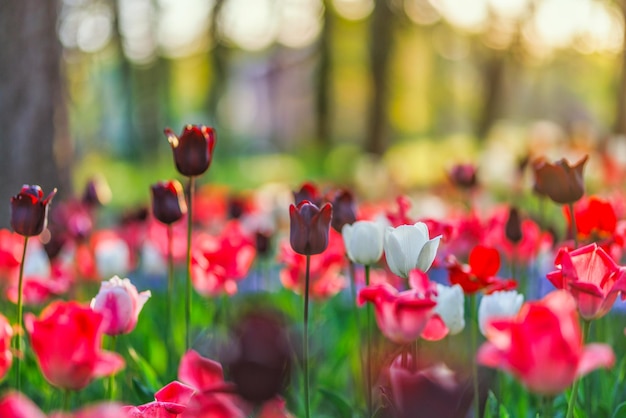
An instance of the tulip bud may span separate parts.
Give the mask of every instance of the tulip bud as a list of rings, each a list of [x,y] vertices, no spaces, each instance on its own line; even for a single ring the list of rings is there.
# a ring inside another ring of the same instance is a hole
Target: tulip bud
[[[92,299],[91,306],[94,311],[101,313],[109,320],[103,332],[110,336],[130,333],[136,326],[139,314],[145,303],[151,296],[150,290],[138,293],[136,287],[126,278],[121,280],[118,276],[114,276],[110,280],[102,282],[100,290],[94,299]]]
[[[39,186],[35,185],[32,186],[24,185],[18,195],[11,197],[10,203],[11,205],[11,214],[10,223],[15,232],[23,236],[35,236],[40,234],[46,226],[47,222],[48,205],[56,193],[56,188],[43,200],[43,192]]]
[[[347,224],[353,224],[356,220],[356,209],[353,194],[347,190],[341,190],[336,193],[332,201],[333,209],[333,216],[331,224],[332,228],[341,234],[343,226]]]
[[[391,271],[395,274],[404,278],[408,278],[411,270],[415,269],[419,269],[425,272],[430,268],[435,258],[441,236],[429,239],[428,227],[422,222],[418,222],[413,225],[402,225],[395,228],[389,226],[385,237],[384,249],[388,265]]]
[[[515,208],[511,206],[509,213],[507,221],[505,225],[505,235],[508,240],[515,244],[519,243],[522,240],[523,236],[519,211]]]
[[[189,177],[200,175],[207,171],[211,163],[213,155],[213,151],[216,141],[215,131],[210,127],[202,125],[186,125],[180,137],[176,136],[173,131],[168,128],[164,131],[172,148],[176,167],[179,173]]]
[[[307,182],[301,186],[300,190],[293,192],[294,201],[295,205],[299,205],[303,201],[308,201],[312,203],[317,206],[320,206],[322,202],[322,198],[319,191],[317,187],[312,183]]]
[[[332,217],[332,206],[329,202],[320,209],[312,203],[305,200],[296,206],[292,204],[290,207],[290,243],[292,248],[296,253],[304,255],[312,255],[319,254],[325,251],[328,246],[330,224]]]
[[[271,249],[271,240],[272,236],[271,232],[263,231],[259,230],[255,232],[255,245],[257,252],[260,257],[264,257],[268,255]]]
[[[349,259],[355,263],[370,266],[374,264],[380,260],[383,250],[384,230],[382,225],[372,221],[357,221],[351,225],[349,224],[344,225],[342,232],[344,243]]]
[[[179,181],[174,180],[166,182],[159,182],[151,186],[152,200],[152,213],[156,219],[165,224],[171,224],[182,218],[187,212],[187,206],[185,200],[183,188]]]
[[[90,179],[86,185],[83,193],[82,202],[89,207],[102,206],[107,204],[111,199],[111,191],[104,177],[100,176],[95,176]]]
[[[555,202],[561,204],[566,204],[573,203],[580,199],[584,193],[584,189],[583,170],[589,156],[585,156],[572,167],[566,159],[562,159],[553,164],[551,164],[542,159],[535,160],[532,165],[535,177],[534,191],[541,195],[546,195]]]
[[[448,174],[450,179],[454,185],[460,188],[467,189],[471,189],[477,185],[477,171],[476,167],[472,164],[457,164],[451,168]]]
[[[480,302],[478,313],[478,319],[480,331],[483,335],[486,335],[486,327],[487,321],[493,318],[505,318],[514,317],[520,309],[524,300],[524,295],[514,291],[498,291],[488,295],[483,296]]]

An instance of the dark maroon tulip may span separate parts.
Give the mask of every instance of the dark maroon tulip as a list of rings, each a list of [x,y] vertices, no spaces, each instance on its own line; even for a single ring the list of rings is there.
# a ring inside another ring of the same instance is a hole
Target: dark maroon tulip
[[[271,249],[271,245],[272,233],[268,231],[263,231],[259,230],[255,232],[255,242],[257,253],[260,257],[265,257],[269,255]]]
[[[332,217],[332,204],[327,203],[320,209],[314,204],[305,199],[296,206],[292,204],[290,207],[290,243],[293,250],[297,253],[304,255],[312,255],[319,254],[325,251],[328,245],[329,233],[330,225]]]
[[[348,190],[342,189],[337,192],[332,200],[333,212],[333,216],[331,224],[332,228],[341,233],[344,225],[354,223],[356,220],[356,205],[354,199],[354,195]]]
[[[187,206],[185,200],[183,188],[180,182],[174,180],[156,183],[151,186],[152,200],[152,211],[155,218],[165,224],[171,224],[182,218],[187,212]]]
[[[322,203],[322,197],[320,192],[316,185],[310,182],[306,182],[301,186],[300,190],[293,192],[295,206],[299,204],[303,201],[306,200],[314,204],[319,207]]]
[[[176,136],[172,130],[168,128],[164,130],[173,151],[174,159],[177,170],[182,174],[189,177],[203,174],[209,167],[212,161],[213,151],[216,141],[215,131],[210,127],[202,125],[186,125],[180,137]]]
[[[521,222],[521,218],[519,212],[516,207],[510,207],[509,213],[507,221],[505,225],[505,235],[508,240],[515,244],[519,243],[523,237]]]
[[[584,189],[583,170],[588,158],[587,154],[572,167],[566,159],[561,159],[553,164],[549,163],[542,158],[535,160],[532,165],[535,177],[534,191],[538,194],[547,196],[556,203],[563,204],[568,204],[573,203],[580,199],[584,193]]]
[[[90,207],[104,206],[111,200],[111,191],[105,178],[101,176],[93,176],[87,183],[84,190],[81,202]]]
[[[40,234],[46,226],[47,222],[48,205],[56,193],[56,187],[44,200],[42,189],[37,185],[24,185],[18,195],[11,197],[10,203],[11,207],[11,215],[10,222],[12,227],[15,232],[23,236],[35,236]]]
[[[471,189],[477,185],[477,168],[472,164],[457,164],[451,168],[448,174],[450,179],[454,185],[460,188],[467,189]]]

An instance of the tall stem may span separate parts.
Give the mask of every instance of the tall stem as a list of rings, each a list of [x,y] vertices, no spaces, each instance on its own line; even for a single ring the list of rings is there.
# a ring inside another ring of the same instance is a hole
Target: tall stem
[[[174,350],[173,337],[172,301],[173,297],[174,275],[173,246],[173,227],[170,223],[167,227],[167,238],[168,242],[167,244],[168,252],[167,256],[168,262],[167,294],[167,332],[166,337],[167,345],[172,354]],[[167,364],[173,364],[170,360]]]
[[[18,392],[21,391],[21,371],[22,341],[23,317],[23,285],[24,267],[27,248],[29,237],[25,235],[21,262],[19,270],[18,293],[17,314],[18,333],[16,343],[16,349],[17,353],[16,358],[16,388]]]
[[[357,303],[355,263],[348,259],[349,267],[350,281],[351,303],[356,326],[357,338],[356,337],[357,345],[357,351],[359,354],[359,368],[360,376],[355,376],[355,387],[359,387],[359,389],[363,389],[363,381],[367,386],[367,381],[364,377],[367,372],[366,364],[367,360],[361,353],[361,349],[363,342],[361,323]]]
[[[478,367],[476,359],[476,355],[478,343],[478,334],[477,311],[477,306],[476,295],[474,294],[470,296],[470,319],[471,327],[470,332],[473,356],[472,361],[472,374],[474,398],[474,417],[480,418],[480,397],[479,390]]]
[[[191,345],[190,325],[191,317],[191,298],[192,294],[191,285],[191,259],[192,237],[193,215],[192,206],[195,184],[194,177],[190,175],[189,179],[188,202],[188,209],[187,216],[188,216],[187,235],[186,272],[187,270],[186,279],[185,304],[185,324],[186,340],[185,351],[188,351]]]
[[[70,389],[65,389],[63,392],[63,411],[67,412],[70,408],[70,401],[71,393]]]
[[[310,267],[310,255],[306,254],[306,261],[305,284],[304,316],[304,342],[303,346],[304,380],[304,390],[305,412],[306,418],[310,418],[309,401],[309,384],[308,361],[308,318],[309,296]]]
[[[570,214],[571,232],[572,236],[574,240],[574,244],[575,248],[578,248],[578,244],[577,227],[574,209],[574,205],[573,203],[569,203],[568,205]]]
[[[367,340],[367,393],[368,415],[371,418],[373,415],[372,385],[372,342],[371,319],[371,305],[372,304],[368,303],[366,312],[367,318],[366,330]],[[370,282],[370,266],[366,264],[365,269],[365,274],[366,286],[369,286]]]
[[[115,398],[115,374],[113,373],[109,375],[109,383],[108,387],[109,395],[109,400],[113,401]],[[117,336],[113,335],[115,336],[111,336],[110,351],[115,353],[116,349],[116,344]]]
[[[566,418],[572,418],[573,416],[574,408],[577,400],[578,394],[578,389],[580,382],[582,378],[579,378],[574,381],[572,388],[571,395],[569,400]],[[582,324],[582,344],[585,344],[591,323],[591,321],[583,319]]]

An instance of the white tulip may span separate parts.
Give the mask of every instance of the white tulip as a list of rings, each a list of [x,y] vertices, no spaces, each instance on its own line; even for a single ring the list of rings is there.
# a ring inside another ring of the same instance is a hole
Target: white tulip
[[[440,316],[448,329],[451,336],[459,333],[465,328],[464,311],[464,293],[462,288],[458,283],[453,286],[448,286],[437,284],[437,303],[434,312]]]
[[[515,316],[518,312],[523,304],[524,298],[523,294],[518,293],[518,292],[514,290],[512,291],[498,291],[491,294],[483,296],[480,302],[478,313],[478,317],[480,332],[485,336],[487,321],[493,318],[505,318]]]
[[[397,275],[404,278],[408,278],[411,270],[416,269],[426,272],[431,266],[435,258],[441,236],[430,239],[428,229],[425,223],[421,222],[411,225],[402,225],[395,228],[388,227],[385,238],[384,249],[388,265],[392,272]]]
[[[23,273],[25,277],[32,276],[36,276],[42,278],[49,278],[51,273],[51,268],[49,258],[42,245],[36,240],[31,240],[33,241],[27,248],[27,255],[24,262],[24,271]]]
[[[121,238],[107,238],[97,243],[94,251],[96,268],[98,274],[100,278],[109,277],[116,275],[126,275],[130,269],[130,250],[126,242]]]
[[[347,224],[341,229],[345,247],[349,258],[354,263],[370,266],[380,260],[383,251],[384,231],[383,226],[373,221],[358,221],[351,224]]]

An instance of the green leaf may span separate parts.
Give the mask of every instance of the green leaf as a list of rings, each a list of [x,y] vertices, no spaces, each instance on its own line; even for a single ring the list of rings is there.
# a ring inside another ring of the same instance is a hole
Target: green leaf
[[[323,401],[325,401],[329,404],[332,405],[337,413],[336,417],[341,418],[351,418],[353,409],[347,401],[341,396],[336,392],[329,389],[323,388],[319,388],[319,392],[324,396]]]
[[[612,416],[612,418],[621,418],[626,417],[626,401],[621,403],[620,403],[615,410]]]
[[[159,389],[163,386],[160,381],[156,372],[150,364],[140,355],[131,347],[128,350],[130,357],[133,361],[135,368],[139,374],[144,387],[145,387],[153,394]]]
[[[134,377],[132,379],[132,386],[138,398],[140,399],[141,403],[146,403],[150,402],[154,400],[154,392],[141,383],[138,378]]]

